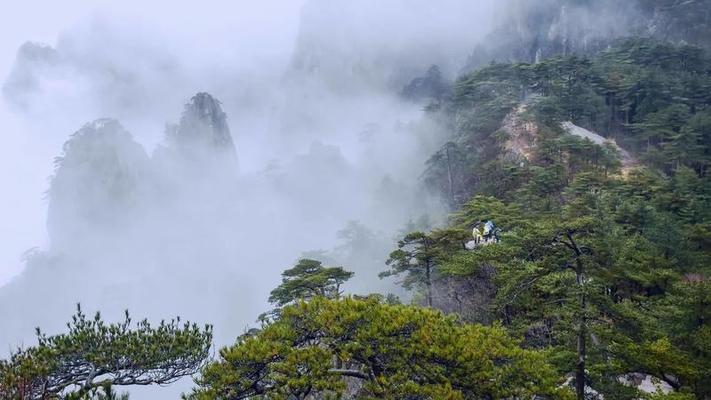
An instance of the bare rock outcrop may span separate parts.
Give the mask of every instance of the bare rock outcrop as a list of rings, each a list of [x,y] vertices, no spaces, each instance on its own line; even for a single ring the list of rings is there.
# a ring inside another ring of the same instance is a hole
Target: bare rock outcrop
[[[611,145],[619,154],[622,165],[624,171],[628,170],[637,164],[636,160],[630,153],[619,146],[614,139],[604,138],[598,134],[576,125],[569,121],[566,121],[561,126],[566,132],[572,135],[587,139],[598,145],[603,146],[607,144]]]
[[[515,161],[527,162],[533,160],[538,143],[540,127],[536,121],[526,116],[526,111],[530,100],[522,103],[515,108],[504,119],[500,130],[506,134],[506,139],[503,145],[505,157],[511,158]],[[589,140],[598,146],[610,146],[617,151],[621,161],[623,175],[637,165],[637,160],[627,151],[618,145],[613,139],[609,139],[589,130],[579,126],[570,121],[561,123],[561,128],[568,134]]]
[[[164,143],[157,148],[154,153],[154,159],[159,174],[169,179],[169,175],[179,174],[183,177],[207,178],[234,177],[236,173],[238,164],[235,146],[227,120],[226,114],[223,110],[220,101],[208,93],[200,92],[193,96],[185,106],[178,124],[167,124]]]

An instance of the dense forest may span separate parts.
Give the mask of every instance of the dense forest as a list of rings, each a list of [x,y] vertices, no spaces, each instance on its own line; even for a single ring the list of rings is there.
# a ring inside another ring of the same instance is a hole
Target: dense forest
[[[380,278],[395,277],[409,296],[344,292],[344,287],[354,274],[349,268],[305,257],[283,272],[281,284],[268,296],[273,309],[265,311],[247,332],[235,332],[235,343],[212,353],[212,329],[176,320],[155,325],[144,322],[105,323],[100,315],[88,318],[79,307],[65,334],[49,336],[37,329],[38,344],[18,350],[0,364],[0,399],[127,399],[116,388],[134,385],[166,385],[191,375],[195,386],[184,399],[680,399],[711,399],[711,96],[711,56],[707,49],[710,6],[704,1],[643,2],[645,12],[669,23],[666,31],[615,39],[580,51],[565,51],[551,45],[543,56],[499,58],[484,51],[470,60],[470,70],[448,83],[435,65],[403,89],[401,95],[424,101],[427,118],[447,128],[451,138],[423,164],[422,185],[444,199],[451,211],[447,225],[433,228],[412,223],[380,268]],[[483,66],[475,58],[490,58]]]
[[[427,181],[447,193],[458,209],[449,228],[420,234],[429,241],[430,264],[434,275],[454,280],[472,277],[491,280],[495,293],[486,300],[488,311],[467,317],[475,321],[499,321],[528,348],[556,349],[550,361],[562,372],[575,371],[575,379],[609,398],[626,397],[618,376],[633,370],[653,375],[675,389],[700,398],[708,397],[709,355],[709,238],[709,146],[711,118],[708,107],[711,64],[704,51],[692,46],[675,46],[646,39],[624,40],[592,58],[556,57],[536,64],[495,64],[460,78],[453,86],[451,101],[440,106],[459,135],[428,162]],[[496,243],[467,250],[460,237],[489,219],[498,225]],[[609,139],[600,145],[570,133],[570,126],[588,128]],[[426,291],[434,281],[418,280]],[[621,155],[616,143],[626,150]]]

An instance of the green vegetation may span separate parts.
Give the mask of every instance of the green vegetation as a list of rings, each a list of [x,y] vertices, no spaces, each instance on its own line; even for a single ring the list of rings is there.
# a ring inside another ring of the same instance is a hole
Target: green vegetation
[[[436,230],[429,233],[418,231],[408,233],[398,243],[398,248],[390,253],[386,264],[391,268],[380,273],[378,277],[383,278],[393,276],[405,275],[399,282],[405,289],[419,291],[424,294],[427,305],[431,307],[433,303],[433,283],[437,278],[439,273],[437,267],[440,259],[448,257],[449,253],[457,249],[462,249],[468,233],[462,230]]]
[[[559,377],[546,361],[546,352],[521,349],[500,326],[488,327],[464,324],[433,309],[383,303],[376,297],[333,300],[317,297],[308,302],[301,302],[284,308],[279,319],[266,325],[259,334],[242,337],[235,345],[221,350],[219,359],[206,367],[197,381],[198,387],[187,399],[232,399],[265,398],[271,399],[342,398],[346,394],[361,399],[461,399],[484,398],[529,398],[535,394],[564,399],[568,391],[557,388]]]
[[[111,326],[77,313],[67,334],[47,337],[38,332],[39,344],[0,362],[0,399],[117,398],[112,385],[166,384],[199,371],[195,388],[185,399],[430,399],[583,398],[592,390],[609,399],[707,399],[711,397],[711,210],[711,61],[705,51],[689,45],[676,46],[645,39],[625,40],[591,58],[557,57],[534,64],[493,64],[458,79],[450,97],[427,109],[450,126],[454,136],[427,161],[424,182],[451,204],[454,210],[449,226],[434,230],[414,226],[403,234],[380,276],[399,276],[404,287],[412,292],[415,305],[405,305],[380,295],[342,297],[342,286],[354,273],[304,257],[282,274],[282,281],[268,299],[277,308],[261,317],[261,327],[238,337],[235,344],[222,349],[216,359],[206,363],[212,330],[174,321],[153,328],[144,321],[131,331],[130,320]],[[359,249],[372,248],[375,235],[353,222],[341,234],[354,261]],[[461,284],[486,279],[492,285],[478,315],[466,322],[462,299],[481,295]],[[643,373],[669,386],[673,393],[644,394],[621,381],[630,373]],[[446,281],[460,305],[460,315],[444,315],[434,298]],[[472,232],[485,221],[495,221],[497,240],[472,243]],[[597,143],[566,131],[570,123],[591,130],[617,143]],[[488,325],[469,323],[473,320],[494,322]]]
[[[271,292],[269,299],[270,303],[274,303],[279,307],[302,300],[307,300],[314,297],[319,296],[330,298],[338,298],[340,295],[340,288],[342,284],[353,276],[352,272],[346,271],[341,267],[324,267],[321,262],[309,259],[302,259],[293,267],[282,272],[283,279],[281,284]]]
[[[324,267],[320,261],[304,258],[299,260],[295,266],[282,272],[282,283],[272,291],[268,301],[276,306],[274,310],[260,315],[259,320],[265,323],[270,319],[276,318],[280,315],[282,307],[316,297],[323,297],[331,299],[338,299],[341,294],[341,286],[353,276],[353,272],[347,271],[340,267]]]
[[[109,399],[126,398],[115,393],[111,386],[148,385],[166,385],[197,372],[208,357],[212,339],[211,327],[200,328],[195,325],[174,320],[153,327],[145,320],[138,323],[134,330],[128,313],[121,323],[106,324],[97,313],[94,318],[87,318],[79,308],[68,325],[69,333],[48,336],[37,330],[38,345],[14,352],[8,360],[0,360],[0,399],[6,400],[43,399]]]
[[[705,52],[692,46],[674,46],[646,40],[627,40],[591,59],[560,57],[534,64],[495,64],[461,78],[454,86],[453,96],[440,113],[452,122],[457,139],[445,146],[467,157],[449,158],[458,164],[446,166],[439,155],[430,160],[427,180],[436,191],[449,186],[453,180],[443,170],[467,171],[451,191],[442,191],[447,199],[469,199],[455,205],[450,232],[469,230],[483,220],[493,219],[501,229],[501,242],[468,250],[455,246],[431,247],[429,251],[438,254],[435,266],[440,276],[456,280],[476,275],[482,268],[494,268],[496,291],[489,311],[512,336],[523,338],[526,348],[553,349],[551,361],[562,374],[573,374],[578,398],[582,398],[586,385],[610,398],[638,398],[639,394],[619,382],[619,377],[630,372],[644,372],[672,386],[680,396],[703,399],[711,395],[708,377],[711,370],[711,306],[711,178],[708,173],[711,151],[711,62]],[[560,125],[567,120],[615,140],[638,160],[622,169],[614,146],[602,146],[567,133]],[[508,145],[519,128],[505,125],[513,117],[520,119],[533,139],[528,153],[513,154]]]
[[[476,194],[485,194],[508,200],[521,196],[525,182],[532,183],[529,191],[559,194],[577,172],[594,169],[612,172],[618,164],[607,147],[594,146],[579,138],[563,134],[559,123],[569,121],[612,139],[650,166],[668,176],[684,165],[705,176],[710,162],[711,128],[711,61],[706,53],[694,46],[675,46],[642,39],[624,41],[593,58],[558,57],[535,64],[495,64],[462,77],[455,83],[452,96],[442,113],[452,122],[455,138],[429,160],[425,180],[432,188],[445,191],[455,207]],[[503,118],[520,106],[525,105],[520,117],[525,121],[534,121],[538,124],[537,153],[522,166],[517,160],[502,156],[502,147],[509,133],[501,129]]]

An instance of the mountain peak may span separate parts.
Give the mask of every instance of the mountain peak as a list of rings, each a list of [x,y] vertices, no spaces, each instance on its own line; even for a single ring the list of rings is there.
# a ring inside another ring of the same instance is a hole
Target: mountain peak
[[[189,142],[191,146],[196,144],[205,147],[226,150],[230,152],[235,152],[233,141],[227,121],[226,115],[222,109],[220,101],[216,99],[208,93],[204,92],[199,92],[191,98],[190,102],[186,105],[181,117],[180,123],[174,128],[173,139],[184,143]]]
[[[48,223],[50,238],[55,247],[64,248],[68,245],[76,244],[99,231],[111,231],[127,220],[130,210],[134,209],[143,187],[146,172],[149,168],[149,159],[143,147],[133,139],[132,135],[115,119],[103,118],[86,124],[69,138],[63,146],[63,155],[55,160],[55,172],[51,180],[48,195],[49,202]]]

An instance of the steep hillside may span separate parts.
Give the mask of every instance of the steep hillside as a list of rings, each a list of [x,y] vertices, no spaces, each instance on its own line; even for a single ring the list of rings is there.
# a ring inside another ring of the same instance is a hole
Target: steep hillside
[[[497,28],[473,52],[465,69],[470,70],[483,66],[494,60],[500,62],[534,62],[558,55],[570,55],[589,56],[607,48],[614,40],[624,37],[643,37],[672,42],[676,44],[690,44],[708,48],[711,34],[711,3],[707,0],[634,0],[626,1],[604,0],[595,1],[583,0],[548,0],[538,1],[508,0],[506,10],[500,20]]]
[[[194,400],[482,400],[710,400],[711,396],[711,58],[709,51],[711,0],[557,0],[489,2],[507,9],[497,29],[464,61],[487,19],[483,1],[451,0],[311,0],[305,3],[291,62],[284,75],[232,105],[244,116],[257,104],[269,105],[257,131],[231,128],[222,103],[204,91],[192,96],[150,156],[117,120],[102,118],[86,124],[66,141],[47,192],[50,241],[46,249],[27,251],[25,271],[0,290],[0,342],[22,345],[0,361],[0,400],[78,400],[122,398],[112,386],[163,386],[192,375],[194,385],[171,388]],[[132,61],[87,63],[63,46],[24,45],[3,92],[12,105],[28,111],[45,96],[43,82],[71,81],[81,64],[111,93],[106,105],[147,89],[142,78],[119,84],[136,72]],[[77,302],[99,307],[111,319],[127,307],[155,319],[178,314],[206,327],[175,321],[132,324],[127,312],[117,324],[84,316],[80,306],[62,334],[63,315]],[[129,109],[170,104],[165,91],[166,104],[139,95]],[[159,88],[180,77],[158,80],[162,70],[147,66]],[[274,160],[249,166],[255,149]],[[42,325],[35,345],[23,345],[35,325]],[[146,56],[139,68],[164,60]]]
[[[408,245],[427,252],[427,277],[410,275],[417,284],[409,283],[422,300],[472,321],[499,321],[529,348],[554,348],[553,360],[562,375],[567,374],[579,395],[597,393],[609,398],[636,398],[630,381],[661,381],[666,390],[708,399],[711,389],[704,377],[711,373],[709,306],[711,287],[711,177],[708,172],[711,157],[711,62],[706,51],[687,45],[676,46],[646,39],[624,40],[592,57],[556,57],[531,64],[495,64],[463,76],[455,84],[451,98],[435,111],[452,128],[453,139],[428,161],[426,182],[451,202],[454,213],[448,228],[405,236],[428,238]]]
[[[706,53],[694,46],[675,46],[644,39],[623,40],[592,58],[556,57],[533,64],[495,64],[464,76],[455,83],[451,99],[440,109],[453,130],[453,140],[429,160],[425,178],[429,185],[450,194],[450,202],[455,205],[477,193],[500,196],[509,199],[538,173],[536,168],[549,167],[563,161],[561,154],[568,154],[571,158],[551,184],[558,184],[558,192],[579,172],[595,169],[613,172],[619,163],[615,149],[567,133],[562,124],[571,123],[613,141],[628,153],[667,175],[684,165],[704,177],[709,164],[707,127],[710,114],[707,106],[711,100],[711,63]],[[500,148],[513,147],[525,155],[525,160],[504,156]],[[534,141],[538,154],[532,154]]]

